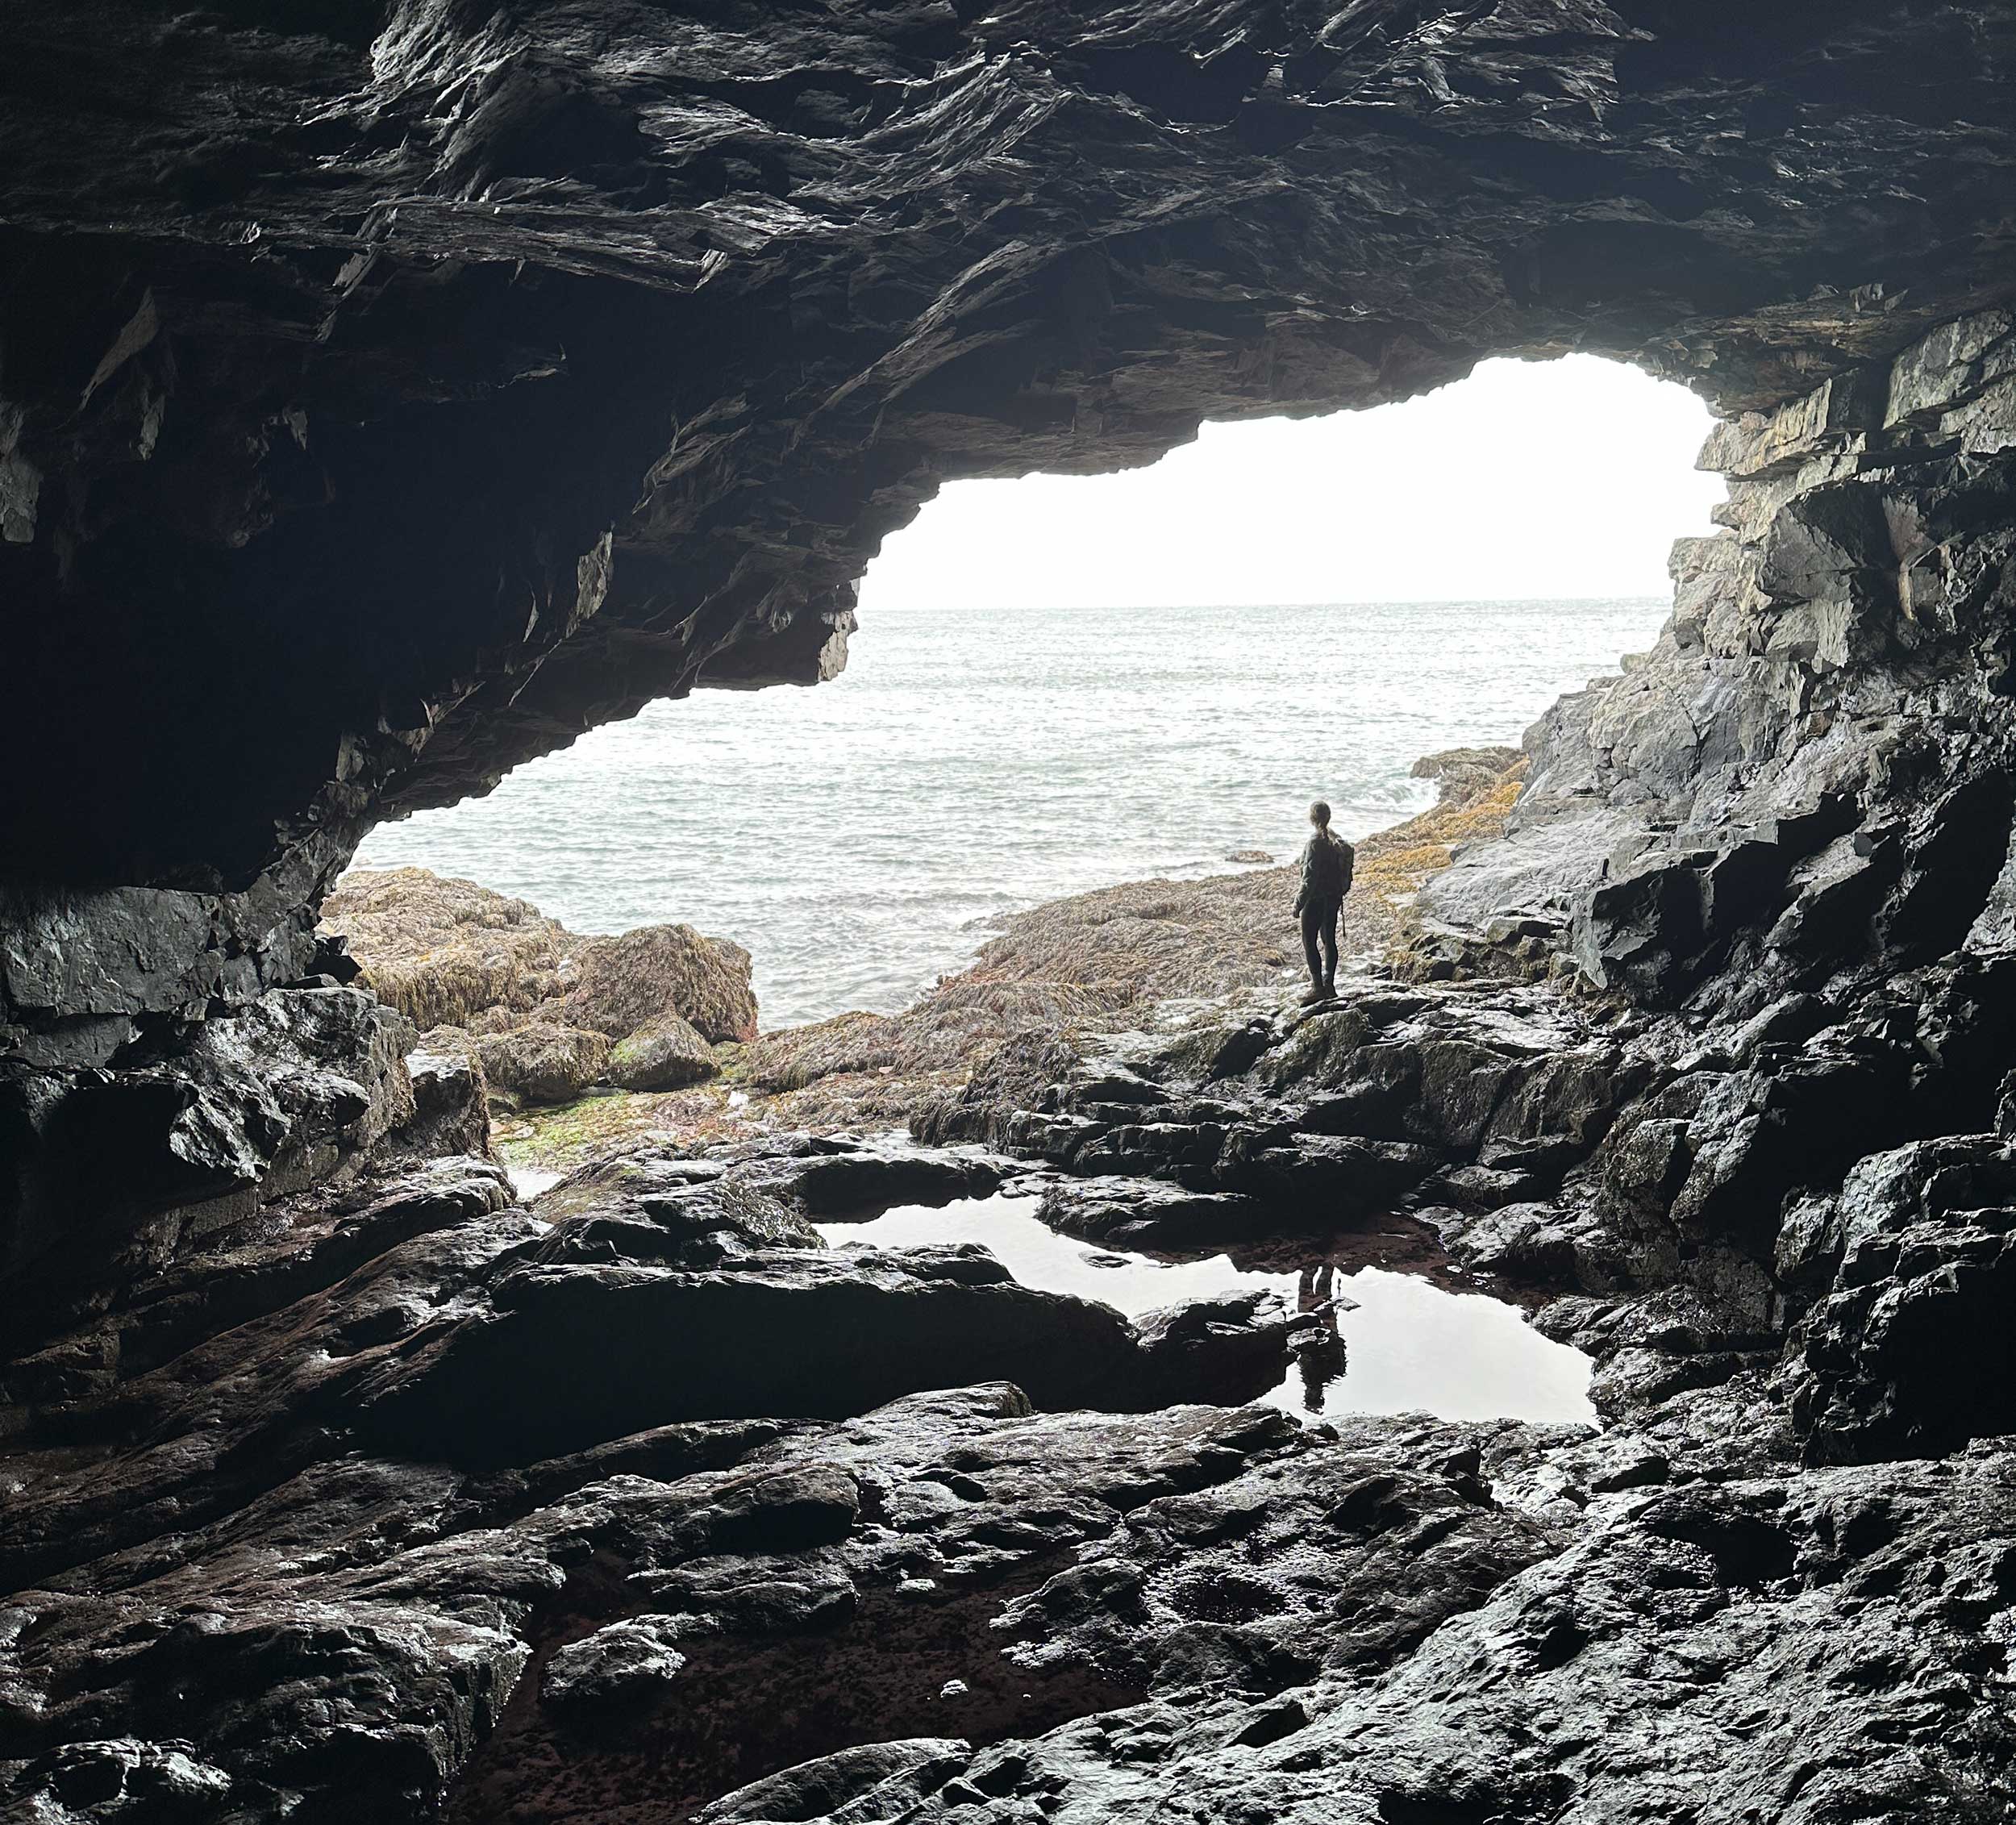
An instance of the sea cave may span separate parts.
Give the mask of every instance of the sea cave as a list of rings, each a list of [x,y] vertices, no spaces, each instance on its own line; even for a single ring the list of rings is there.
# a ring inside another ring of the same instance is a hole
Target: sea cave
[[[1443,1825],[2005,1821],[2016,1815],[2016,8],[1913,0],[1048,4],[935,0],[16,0],[0,73],[0,1811],[41,1825],[1123,1820]],[[1669,613],[1647,652],[1546,711],[1518,749],[1443,756],[1427,821],[1363,865],[1382,910],[1333,997],[1301,1000],[1248,936],[1248,885],[1135,883],[1070,925],[1219,923],[1209,968],[1073,984],[994,958],[904,1014],[760,1033],[746,952],[677,925],[589,938],[455,883],[419,915],[340,878],[375,829],[492,791],[511,769],[665,701],[838,677],[870,558],[951,482],[1140,469],[1214,424],[1382,407],[1510,357],[1622,361],[1705,402],[1718,528],[1674,547]],[[1472,1402],[1326,1401],[1343,1287],[1404,1267],[1414,1297],[1488,1306],[1525,1354]],[[577,1149],[551,1184],[513,1178],[510,1125],[589,1082],[660,1092],[717,1077],[775,1119]]]

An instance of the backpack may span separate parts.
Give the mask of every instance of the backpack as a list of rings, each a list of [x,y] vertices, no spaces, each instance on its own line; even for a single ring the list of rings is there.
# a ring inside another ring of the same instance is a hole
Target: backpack
[[[1310,877],[1312,890],[1320,900],[1340,899],[1350,890],[1355,865],[1355,850],[1351,844],[1326,832],[1312,840]]]

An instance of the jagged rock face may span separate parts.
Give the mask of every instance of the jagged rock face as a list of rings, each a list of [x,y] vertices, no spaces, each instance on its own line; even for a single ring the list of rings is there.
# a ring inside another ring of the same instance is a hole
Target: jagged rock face
[[[2016,1430],[2006,1306],[2016,1265],[2016,1179],[2008,1140],[2016,1106],[1998,1094],[2010,1066],[2015,971],[2007,954],[1898,977],[1830,1017],[1814,998],[1730,1031],[1505,981],[1414,987],[1362,982],[1318,1010],[1168,1004],[1143,1031],[1056,1044],[1034,1059],[1013,1048],[912,1121],[924,1138],[981,1140],[1073,1174],[1043,1193],[1043,1219],[1059,1229],[1127,1247],[1213,1250],[1297,1225],[1320,1234],[1343,1215],[1376,1232],[1384,1214],[1406,1209],[1471,1270],[1596,1300],[1557,1299],[1542,1325],[1602,1360],[1593,1394],[1601,1411],[1621,1419],[1689,1389],[1722,1389],[1743,1374],[1776,1377],[1745,1422],[1785,1461],[1856,1462],[1947,1452]]]
[[[2010,21],[1979,9],[1512,3],[1453,11],[1386,1],[1345,10],[915,4],[832,10],[334,0],[168,15],[138,4],[34,2],[9,19],[10,106],[0,113],[0,569],[10,707],[0,737],[0,1062],[17,1103],[43,1096],[29,1071],[147,1068],[177,1055],[192,1025],[318,974],[312,910],[372,819],[485,790],[510,765],[663,694],[826,676],[843,659],[855,579],[876,546],[948,477],[1145,462],[1213,418],[1372,405],[1458,377],[1485,354],[1604,351],[1692,381],[1730,413],[1806,400],[1722,452],[1747,482],[1739,560],[1715,549],[1691,557],[1674,642],[1719,651],[1761,627],[1751,594],[1785,606],[1774,665],[1842,677],[1786,710],[1768,676],[1675,694],[1636,729],[1628,770],[1660,805],[1768,747],[1789,779],[1885,690],[1963,718],[1978,709],[1978,677],[1948,690],[1920,664],[1936,623],[1981,617],[2001,509],[1993,348],[1956,329],[1906,358],[1866,452],[1842,441],[1873,410],[1866,377],[1941,324],[2006,303],[2016,282],[1999,237],[2015,147]],[[1893,796],[1971,785],[1906,827],[1881,811],[1810,851],[1739,852],[1715,881],[1714,921],[1755,902],[1756,869],[1798,868],[1817,944],[1878,888],[1906,896],[1910,944],[1934,955],[1953,898],[1937,884],[2004,809],[1951,751],[1898,756]],[[1621,986],[1687,975],[1691,859],[1606,884],[1581,923]],[[1869,579],[1909,560],[1914,639],[1882,634],[1895,602]],[[1735,813],[1725,794],[1694,792],[1688,816],[1719,830]],[[1902,440],[1909,475],[1878,487],[1874,452]]]
[[[193,12],[31,0],[14,10],[0,127],[0,559],[10,711],[0,731],[0,1799],[52,1820],[809,1818],[1598,1820],[2006,1819],[2016,1588],[2006,1310],[2015,1228],[2016,885],[2010,838],[2011,19],[1988,8],[1502,1],[1493,6],[773,7],[320,0]],[[480,1069],[424,1052],[313,929],[314,908],[372,819],[454,798],[654,696],[829,673],[866,556],[947,477],[1146,461],[1211,417],[1373,404],[1456,377],[1482,355],[1577,347],[1692,380],[1731,418],[1710,454],[1735,481],[1726,537],[1681,549],[1676,616],[1654,656],[1543,724],[1511,842],[1464,856],[1431,894],[1426,974],[1516,963],[1558,985],[1377,986],[1312,1016],[1257,1008],[1104,1046],[1015,1048],[924,1125],[1035,1152],[1080,1176],[1042,1207],[1087,1235],[1207,1240],[1228,1224],[1415,1203],[1469,1264],[1552,1284],[1543,1327],[1591,1354],[1605,1434],[1402,1419],[1301,1430],[1273,1411],[1155,1406],[1256,1390],[1279,1374],[1288,1327],[1250,1299],[1143,1320],[1017,1288],[981,1250],[847,1256],[816,1246],[821,1212],[994,1190],[1006,1161],[810,1144],[585,1174],[523,1210],[482,1152]]]
[[[0,1531],[0,1795],[23,1817],[102,1825],[282,1820],[1002,1820],[1173,1811],[1201,1820],[1592,1819],[1981,1820],[2006,1816],[2016,1458],[1979,1448],[1939,1462],[1797,1470],[1750,1412],[1754,1378],[1614,1377],[1609,1430],[1380,1417],[1305,1428],[1274,1409],[1188,1406],[1042,1414],[1010,1385],[935,1390],[935,1349],[888,1352],[897,1398],[864,1413],[810,1418],[831,1385],[824,1326],[719,1340],[726,1369],[783,1396],[779,1417],[679,1418],[690,1378],[639,1377],[627,1413],[473,1389],[388,1413],[385,1394],[434,1375],[439,1343],[528,1319],[518,1373],[564,1381],[584,1363],[577,1330],[511,1290],[564,1262],[602,1285],[604,1315],[675,1276],[729,1302],[734,1281],[821,1259],[808,1211],[985,1185],[1002,1168],[983,1156],[773,1146],[579,1173],[527,1212],[487,1162],[448,1160],[377,1185],[211,1272],[181,1273],[52,1356],[8,1365],[8,1495]],[[918,1299],[968,1319],[992,1262],[923,1249],[881,1256],[860,1278],[864,1295],[912,1276]],[[1052,1382],[1110,1365],[1103,1307],[1079,1306],[1072,1334],[1038,1324],[1005,1353]],[[1584,1312],[1585,1331],[1670,1342],[1685,1312]],[[1872,1235],[1898,1181],[1875,1173],[1829,1235]],[[930,1323],[885,1313],[914,1344]]]
[[[1518,912],[1553,920],[1587,980],[1639,1002],[1764,1023],[1753,1038],[1804,1039],[1877,982],[1951,956],[1991,959],[2012,939],[2011,623],[2016,589],[2016,318],[1998,310],[1946,324],[1889,361],[1849,370],[1772,414],[1750,415],[1718,429],[1702,459],[1731,477],[1722,535],[1675,547],[1676,611],[1652,652],[1555,706],[1528,736],[1531,770],[1503,845],[1480,846],[1423,890],[1428,915],[1493,934],[1516,930]]]
[[[1699,381],[1727,409],[1772,406],[2010,286],[1997,243],[2012,157],[2010,22],[1977,9],[1518,3],[1454,10],[1387,0],[1344,10],[923,3],[833,10],[339,1],[183,13],[50,0],[10,19],[0,408],[10,672],[5,851],[12,873],[97,885],[244,883],[303,846],[347,840],[365,818],[481,791],[511,764],[694,684],[815,680],[839,663],[863,561],[946,476],[1146,461],[1214,417],[1368,405],[1436,385],[1493,352],[1609,351]]]
[[[0,1156],[6,1164],[6,1193],[0,1201],[0,1322],[19,1342],[40,1335],[119,1283],[152,1273],[181,1253],[257,1223],[271,1201],[354,1166],[423,1115],[406,1056],[415,1039],[410,1025],[364,991],[332,983],[275,991],[234,1018],[201,1023],[168,1056],[123,1068],[0,1073]],[[481,1143],[488,1118],[479,1107],[472,1122],[455,1114],[481,1096],[464,1069],[460,1092],[444,1080],[445,1060],[423,1068],[429,1093],[421,1135],[430,1146],[446,1126]]]

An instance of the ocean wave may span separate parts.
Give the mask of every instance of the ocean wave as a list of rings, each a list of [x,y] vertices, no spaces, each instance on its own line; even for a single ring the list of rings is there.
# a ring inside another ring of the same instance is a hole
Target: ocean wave
[[[1131,879],[1229,873],[1228,853],[1256,848],[1291,861],[1306,837],[1308,800],[1327,797],[1345,835],[1358,837],[1427,808],[1437,789],[1409,772],[1420,755],[1452,747],[1514,741],[1556,699],[1654,636],[1664,603],[1490,603],[1027,613],[1005,642],[997,616],[878,616],[839,681],[810,692],[704,693],[589,734],[568,750],[519,769],[489,797],[374,831],[358,858],[369,866],[423,865],[523,897],[583,933],[682,920],[744,944],[754,954],[765,1025],[818,1018],[852,1006],[898,1006],[966,960],[991,925],[1013,910]]]

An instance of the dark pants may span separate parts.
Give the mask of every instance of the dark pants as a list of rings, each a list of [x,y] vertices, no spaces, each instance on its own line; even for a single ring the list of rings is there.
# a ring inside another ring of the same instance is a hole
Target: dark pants
[[[1302,934],[1312,984],[1319,987],[1334,981],[1338,956],[1340,900],[1312,903],[1306,906],[1301,915]]]

